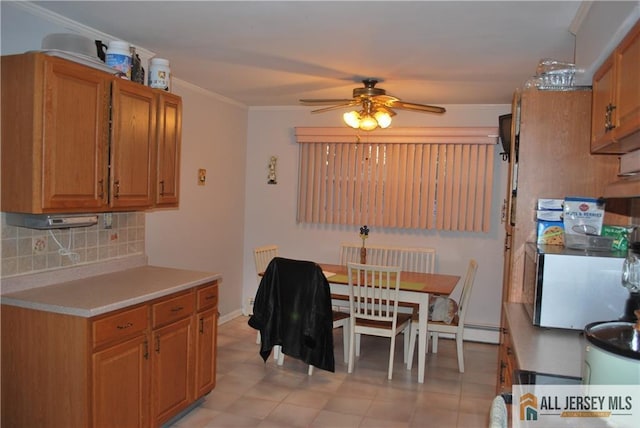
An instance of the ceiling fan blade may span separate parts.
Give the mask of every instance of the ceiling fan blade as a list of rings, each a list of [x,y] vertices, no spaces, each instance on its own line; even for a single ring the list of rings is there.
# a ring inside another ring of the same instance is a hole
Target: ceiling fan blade
[[[405,102],[397,100],[399,101],[394,101],[389,104],[385,104],[390,107],[407,110],[417,111],[421,112],[438,113],[442,113],[447,112],[445,108],[437,106],[425,105],[421,104]]]
[[[353,101],[352,99],[300,99],[299,101],[304,104],[332,104],[347,103]]]
[[[345,108],[353,106],[360,105],[360,102],[355,100],[349,100],[351,101],[345,103],[333,106],[323,108],[310,111],[313,113],[320,113],[329,111],[342,108]]]

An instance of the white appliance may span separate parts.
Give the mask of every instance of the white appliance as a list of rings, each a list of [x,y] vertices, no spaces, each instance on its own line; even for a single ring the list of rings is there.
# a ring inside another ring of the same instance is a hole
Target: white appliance
[[[84,227],[97,224],[98,216],[95,214],[39,214],[17,213],[6,213],[6,223],[10,225],[34,229],[59,229],[77,227]]]
[[[581,250],[572,250],[559,246],[530,244],[526,245],[524,271],[523,294],[525,305],[534,325],[544,327],[583,330],[587,324],[598,321],[608,321],[617,320],[623,315],[626,301],[629,295],[628,291],[621,283],[622,268],[625,256],[624,252],[592,252]]]
[[[640,320],[637,325],[627,322],[616,322],[594,323],[587,325],[584,332],[585,340],[584,360],[582,370],[583,384],[615,385],[640,385]]]

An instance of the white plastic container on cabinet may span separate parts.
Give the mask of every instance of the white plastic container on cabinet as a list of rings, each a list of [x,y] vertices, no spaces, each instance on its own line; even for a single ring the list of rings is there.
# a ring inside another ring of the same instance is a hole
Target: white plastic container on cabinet
[[[111,41],[106,52],[105,62],[108,66],[116,69],[123,73],[124,77],[131,79],[131,59],[130,46],[127,42],[121,41]]]
[[[164,89],[162,90],[171,91],[171,76],[169,64],[169,60],[161,58],[153,58],[150,60],[149,73],[149,86],[153,88]]]

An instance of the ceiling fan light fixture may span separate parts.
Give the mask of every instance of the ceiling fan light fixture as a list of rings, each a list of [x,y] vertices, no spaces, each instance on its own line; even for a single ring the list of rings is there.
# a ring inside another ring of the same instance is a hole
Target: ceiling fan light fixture
[[[392,120],[390,114],[385,111],[379,110],[374,115],[375,120],[376,120],[379,127],[384,129],[390,126]]]
[[[369,115],[365,115],[365,116],[361,118],[359,127],[363,130],[368,131],[374,130],[377,126],[378,128],[378,123],[375,118]]]
[[[360,111],[350,111],[343,114],[343,120],[349,127],[370,131],[379,127],[384,129],[391,125],[392,117],[396,115],[395,109],[415,111],[425,113],[434,113],[441,114],[447,111],[443,107],[404,102],[397,98],[387,94],[384,89],[375,87],[378,81],[374,79],[363,79],[364,87],[354,88],[352,99],[300,99],[303,104],[337,104],[332,106],[314,110],[311,113],[319,113],[341,108],[352,107],[358,105],[363,106]]]
[[[349,126],[357,130],[360,126],[360,115],[357,111],[353,110],[355,111],[351,111],[344,113],[343,118],[344,122]]]

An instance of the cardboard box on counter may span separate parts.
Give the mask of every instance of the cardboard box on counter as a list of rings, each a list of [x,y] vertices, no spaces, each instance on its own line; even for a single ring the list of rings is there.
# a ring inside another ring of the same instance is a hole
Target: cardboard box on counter
[[[561,210],[536,210],[536,220],[557,221],[562,221],[563,211]]]
[[[537,204],[537,210],[563,210],[564,199],[551,199],[539,198]]]
[[[553,221],[539,220],[537,223],[537,244],[556,245],[564,245],[564,225],[563,221]]]

